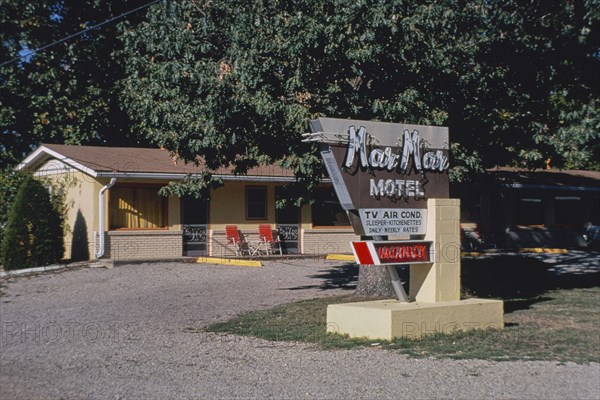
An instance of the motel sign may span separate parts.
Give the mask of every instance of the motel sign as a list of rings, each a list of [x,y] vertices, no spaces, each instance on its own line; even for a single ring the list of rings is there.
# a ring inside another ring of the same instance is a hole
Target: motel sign
[[[404,124],[322,118],[310,122],[311,132],[305,140],[321,143],[321,154],[342,208],[346,211],[356,234],[381,239],[390,235],[400,236],[425,235],[427,227],[428,199],[443,199],[449,197],[449,137],[447,128]],[[385,265],[398,299],[404,302],[409,301],[394,266],[401,264],[433,263],[431,242],[416,243],[408,241],[395,242],[375,241],[351,242],[352,250],[358,263],[362,265]]]
[[[320,118],[310,123],[312,133],[307,135],[307,140],[321,143],[321,154],[342,208],[348,212],[355,234],[367,236],[408,235],[425,235],[427,215],[427,198],[449,198],[449,139],[448,128],[440,127],[327,118]]]
[[[382,266],[389,274],[398,302],[374,301],[329,305],[327,309],[327,330],[358,337],[391,340],[396,337],[411,337],[415,331],[408,332],[403,329],[407,321],[444,334],[442,326],[457,326],[459,330],[469,330],[468,326],[503,326],[503,301],[473,298],[460,300],[460,257],[449,259],[443,250],[456,245],[460,239],[460,218],[459,199],[449,199],[449,137],[447,128],[428,126],[323,118],[311,121],[311,131],[306,140],[320,143],[322,157],[341,205],[348,214],[356,234],[374,239],[350,242],[357,263],[366,266]],[[410,271],[410,301],[396,270],[398,264],[407,264]],[[383,240],[389,235],[409,237],[413,240]]]

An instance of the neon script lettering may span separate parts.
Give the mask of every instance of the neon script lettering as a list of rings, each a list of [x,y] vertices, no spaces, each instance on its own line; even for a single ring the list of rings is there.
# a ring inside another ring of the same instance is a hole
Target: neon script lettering
[[[429,255],[428,246],[424,244],[398,244],[396,245],[382,245],[377,247],[377,255],[382,263],[396,262],[400,263],[409,262],[429,262]]]
[[[406,173],[409,171],[412,158],[412,164],[417,172],[424,171],[434,171],[443,172],[449,168],[449,158],[445,156],[441,150],[432,151],[428,151],[421,155],[422,148],[418,130],[413,130],[412,134],[406,128],[403,133],[401,151],[395,153],[392,147],[378,148],[373,148],[369,153],[367,149],[368,134],[365,127],[359,127],[358,132],[354,126],[350,126],[348,133],[349,138],[347,154],[343,165],[347,168],[352,167],[356,154],[359,154],[360,166],[364,168],[378,169],[392,171],[397,169],[400,173]]]

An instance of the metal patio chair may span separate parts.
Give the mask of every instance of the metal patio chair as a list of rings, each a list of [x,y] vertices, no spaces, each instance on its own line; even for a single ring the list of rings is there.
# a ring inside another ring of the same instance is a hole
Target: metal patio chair
[[[235,225],[226,225],[225,230],[226,231],[227,243],[228,246],[233,246],[236,256],[244,255],[250,255],[250,248],[249,244],[246,240],[241,234],[237,226]]]
[[[274,250],[278,250],[281,256],[282,252],[281,241],[278,235],[273,235],[273,231],[270,225],[266,224],[262,224],[258,226],[259,236],[259,249],[266,252],[267,255],[273,254]]]

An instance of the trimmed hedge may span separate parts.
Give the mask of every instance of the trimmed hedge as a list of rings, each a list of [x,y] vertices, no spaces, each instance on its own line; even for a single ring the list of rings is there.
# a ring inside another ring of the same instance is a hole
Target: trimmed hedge
[[[50,195],[45,187],[32,177],[28,176],[21,185],[11,208],[4,234],[1,256],[4,270],[30,268],[52,264],[60,261],[64,253],[64,242],[61,217],[59,213],[53,208]]]
[[[1,252],[4,234],[10,213],[11,208],[20,187],[25,179],[29,174],[22,171],[16,171],[12,168],[10,169],[0,170],[0,255]]]

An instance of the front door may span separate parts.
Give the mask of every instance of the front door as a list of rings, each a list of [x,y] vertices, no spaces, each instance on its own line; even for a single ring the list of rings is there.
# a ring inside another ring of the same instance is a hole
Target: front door
[[[276,218],[277,230],[282,243],[282,248],[285,254],[300,254],[300,209],[295,206],[291,205],[281,209],[276,209]]]
[[[185,197],[181,199],[183,234],[183,256],[201,256],[208,255],[208,221],[209,201],[196,199],[192,197]]]

